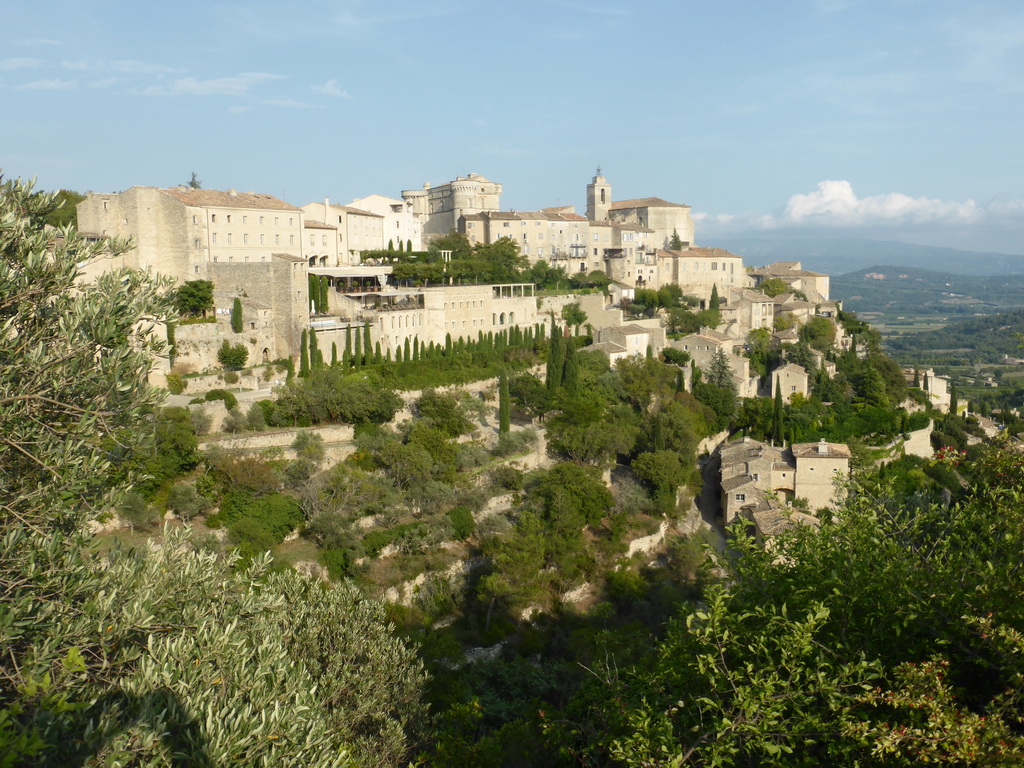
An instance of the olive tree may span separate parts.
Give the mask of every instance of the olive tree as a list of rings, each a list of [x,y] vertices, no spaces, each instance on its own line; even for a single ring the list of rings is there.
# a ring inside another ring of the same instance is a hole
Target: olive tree
[[[56,236],[42,227],[54,196],[32,194],[31,185],[14,181],[0,184],[0,485],[0,649],[0,765],[172,765],[337,766],[375,764],[406,752],[406,732],[419,717],[419,690],[424,678],[409,649],[392,635],[378,608],[348,591],[325,593],[291,573],[271,574],[268,556],[257,556],[245,571],[235,569],[235,555],[225,559],[193,550],[186,532],[169,532],[158,549],[113,551],[98,561],[85,523],[116,508],[141,473],[151,452],[151,417],[161,398],[146,379],[163,342],[153,328],[169,309],[163,281],[122,269],[83,285],[77,265],[126,248],[125,243],[84,244],[69,227]],[[355,668],[374,670],[352,697],[331,684]],[[348,641],[332,646],[321,634],[340,630]]]

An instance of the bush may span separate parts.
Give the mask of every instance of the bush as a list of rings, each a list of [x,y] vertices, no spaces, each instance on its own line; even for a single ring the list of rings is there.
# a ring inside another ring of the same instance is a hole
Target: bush
[[[225,383],[233,385],[239,383],[239,377],[238,373],[233,370],[230,370],[223,374],[223,379]]]
[[[504,457],[526,453],[532,450],[537,440],[536,432],[529,429],[511,432],[501,434],[492,453],[497,457]]]
[[[249,430],[256,431],[262,431],[266,429],[267,425],[263,408],[259,403],[253,403],[248,410],[246,414],[246,426]]]
[[[523,490],[523,472],[517,468],[507,465],[501,465],[491,469],[489,475],[491,482],[495,487],[506,490],[515,491]]]
[[[222,424],[223,431],[234,434],[245,430],[247,425],[245,416],[237,407],[229,410],[227,415]]]
[[[212,423],[212,417],[206,412],[205,408],[198,408],[190,409],[192,426],[194,432],[197,436],[201,435],[205,435],[209,433]]]
[[[333,580],[339,580],[351,576],[354,563],[351,553],[347,550],[339,549],[329,549],[321,552],[319,558],[321,564],[327,567],[329,575]]]
[[[237,398],[231,393],[223,389],[213,389],[206,393],[205,400],[208,402],[219,400],[223,401],[228,411],[233,410],[237,405]]]
[[[469,538],[475,530],[475,522],[472,514],[468,508],[460,505],[450,510],[447,514],[448,519],[452,527],[453,533],[458,540],[464,540]]]
[[[176,484],[168,491],[167,505],[177,516],[186,521],[212,508],[212,501],[199,494],[193,486],[185,484]]]
[[[170,393],[174,395],[179,395],[183,393],[187,387],[188,382],[184,377],[177,373],[168,373],[166,376],[167,388]]]
[[[231,345],[226,339],[218,351],[218,362],[226,369],[230,371],[238,370],[244,367],[248,359],[248,350],[242,343]]]

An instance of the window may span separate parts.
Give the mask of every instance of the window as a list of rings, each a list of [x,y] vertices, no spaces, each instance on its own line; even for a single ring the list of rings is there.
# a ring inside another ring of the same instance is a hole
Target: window
[[[289,217],[288,221],[288,225],[291,226],[293,226],[293,217]]]
[[[274,226],[278,226],[279,224],[279,219],[280,218],[276,217],[274,219]]]
[[[265,235],[260,233],[259,238],[260,245],[264,245],[265,243]]]
[[[289,243],[290,245],[294,245],[294,235],[289,235]]]
[[[280,236],[279,234],[275,234],[275,245],[279,245],[280,243]]]
[[[504,222],[503,225],[504,228],[508,228],[510,227],[510,223],[508,222]]]
[[[261,227],[264,223],[264,217],[262,216],[260,216],[258,220],[259,225],[261,225]]]
[[[714,263],[712,263],[712,271],[717,271],[718,267],[718,263],[716,262]]]
[[[227,223],[231,223],[232,216],[229,213],[226,217],[226,219]]]
[[[217,233],[212,233],[211,236],[211,240],[212,244],[217,244]]]
[[[327,243],[327,237],[328,236],[324,235],[322,237],[322,246],[325,247],[326,247]]]
[[[227,244],[230,245],[232,244],[232,233],[227,233]]]
[[[192,217],[192,222],[193,224],[197,224],[197,217],[198,216],[194,215]]]
[[[737,493],[735,496],[735,500],[738,501],[745,501],[745,494],[741,493]]]
[[[104,200],[102,203],[103,209],[105,212],[108,208],[108,201]]]
[[[200,240],[199,238],[195,238],[194,243],[194,247],[198,249],[200,246]]]
[[[247,222],[247,216],[245,215],[243,215],[242,222],[244,224],[248,223]]]
[[[199,272],[199,265],[195,265],[194,267],[194,271],[197,275]]]
[[[243,244],[247,245],[248,243],[248,235],[249,234],[245,233],[243,235]]]
[[[217,219],[217,218],[216,214],[211,214],[210,218],[211,222],[212,223],[216,223]]]

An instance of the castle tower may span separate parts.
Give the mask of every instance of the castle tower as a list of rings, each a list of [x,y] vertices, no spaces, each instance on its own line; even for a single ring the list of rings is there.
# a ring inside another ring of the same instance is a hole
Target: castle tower
[[[587,219],[594,221],[604,221],[608,219],[608,212],[611,201],[611,186],[601,174],[601,168],[597,167],[597,172],[592,181],[587,187]]]

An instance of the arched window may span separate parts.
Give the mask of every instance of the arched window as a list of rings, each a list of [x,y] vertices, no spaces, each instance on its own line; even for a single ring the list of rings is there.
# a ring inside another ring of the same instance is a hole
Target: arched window
[[[270,362],[270,354],[268,348],[264,348],[262,351],[262,363],[266,363]]]
[[[509,324],[513,324],[515,323],[515,319],[514,312],[510,312],[509,315]]]
[[[501,313],[499,319],[499,323],[500,325],[504,325],[506,321],[505,313]]]

